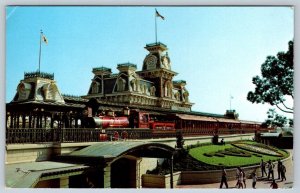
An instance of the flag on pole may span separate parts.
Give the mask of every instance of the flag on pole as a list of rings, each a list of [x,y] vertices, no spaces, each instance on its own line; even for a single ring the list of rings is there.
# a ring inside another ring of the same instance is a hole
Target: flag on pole
[[[47,45],[48,44],[48,40],[45,35],[42,35],[42,39],[45,44]]]
[[[155,8],[156,13],[156,17],[159,17],[164,20],[165,19]]]

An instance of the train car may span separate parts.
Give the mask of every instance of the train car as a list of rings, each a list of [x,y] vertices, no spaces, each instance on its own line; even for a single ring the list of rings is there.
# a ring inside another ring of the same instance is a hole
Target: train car
[[[139,135],[136,138],[166,137],[170,137],[177,132],[181,132],[184,136],[215,135],[229,135],[234,134],[257,133],[263,131],[261,123],[253,121],[248,121],[240,120],[235,118],[219,117],[185,114],[161,114],[157,113],[153,114],[133,109],[128,110],[127,112],[118,112],[117,116],[114,112],[101,113],[93,117],[89,117],[89,121],[86,127],[102,129],[104,133],[114,132],[114,138],[120,138],[118,137],[126,138],[134,133],[134,135]]]
[[[104,116],[95,116],[97,117],[93,117],[94,124],[96,128],[102,128],[100,129],[111,128],[128,128],[129,126],[129,122],[128,117],[122,117]]]
[[[99,115],[94,117],[90,117],[87,125],[91,127],[100,128],[100,129],[115,128],[131,128],[146,129],[150,129],[154,131],[152,132],[159,131],[164,131],[168,130],[168,131],[172,130],[175,131],[175,122],[171,121],[164,121],[158,120],[152,117],[151,117],[149,113],[141,112],[132,110],[128,116],[116,116],[113,114],[103,115]]]
[[[166,134],[176,134],[175,125],[175,121],[163,121],[154,116],[150,116],[150,114],[145,112],[135,111],[137,110],[131,110],[128,116],[117,116],[113,113],[110,112],[105,115],[103,114],[88,118],[87,125],[89,127],[100,129],[103,130],[99,137],[99,141],[113,140],[117,140],[120,138],[125,139],[130,138],[134,138],[153,137],[154,135],[157,137],[162,136],[166,136]]]

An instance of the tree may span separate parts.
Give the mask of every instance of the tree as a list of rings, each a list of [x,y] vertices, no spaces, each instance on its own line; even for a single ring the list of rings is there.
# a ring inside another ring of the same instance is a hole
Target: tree
[[[294,123],[293,119],[290,118],[288,121],[289,121],[289,125],[290,127],[294,127]]]
[[[280,115],[276,113],[275,109],[269,109],[268,113],[267,111],[268,118],[263,124],[269,127],[281,127],[281,128],[285,126],[290,121],[287,117]]]
[[[264,62],[261,67],[261,77],[257,76],[253,77],[252,82],[256,85],[255,92],[250,91],[247,96],[247,100],[253,103],[268,103],[273,106],[275,105],[277,108],[286,113],[293,113],[293,107],[288,107],[285,103],[287,98],[289,97],[293,100],[294,96],[293,79],[294,72],[293,61],[294,54],[293,49],[293,40],[288,43],[288,52],[278,52],[277,57],[273,56],[268,56]]]

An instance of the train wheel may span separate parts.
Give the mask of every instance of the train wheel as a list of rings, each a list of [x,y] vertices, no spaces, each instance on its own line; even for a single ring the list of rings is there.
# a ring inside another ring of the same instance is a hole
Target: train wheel
[[[128,133],[125,131],[124,131],[121,133],[122,139],[126,140],[128,137]]]
[[[108,137],[107,134],[99,134],[99,140],[102,141],[107,141]]]
[[[119,140],[119,134],[116,130],[113,135],[113,139],[114,141]]]

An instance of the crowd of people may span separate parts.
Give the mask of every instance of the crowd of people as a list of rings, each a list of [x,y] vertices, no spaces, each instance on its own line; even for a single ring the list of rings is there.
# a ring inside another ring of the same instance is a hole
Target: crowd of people
[[[266,163],[262,158],[260,165],[261,173],[260,180],[272,180],[272,183],[270,184],[270,188],[274,189],[278,189],[278,185],[275,180],[274,177],[275,164],[270,160]],[[236,172],[236,179],[237,181],[235,187],[236,188],[240,189],[241,188],[247,188],[246,183],[247,176],[243,169],[241,167],[237,167]],[[278,177],[277,179],[282,181],[286,181],[286,178],[285,174],[286,172],[286,168],[280,160],[279,160],[277,164],[277,173]],[[227,177],[227,173],[224,167],[222,170],[222,174],[220,188],[222,188],[224,184],[226,188],[228,188]],[[255,189],[258,178],[255,171],[248,177],[251,177],[252,181],[252,188]]]
[[[274,175],[275,165],[270,159],[268,162],[264,162],[264,160],[262,159],[260,165],[262,175],[261,173],[261,175],[262,179],[264,177],[264,173],[267,177],[267,180],[271,179],[274,180]],[[277,164],[277,168],[278,180],[285,181],[286,179],[285,172],[286,174],[286,168],[280,160],[279,160]],[[268,173],[267,175],[266,169],[268,169]]]

